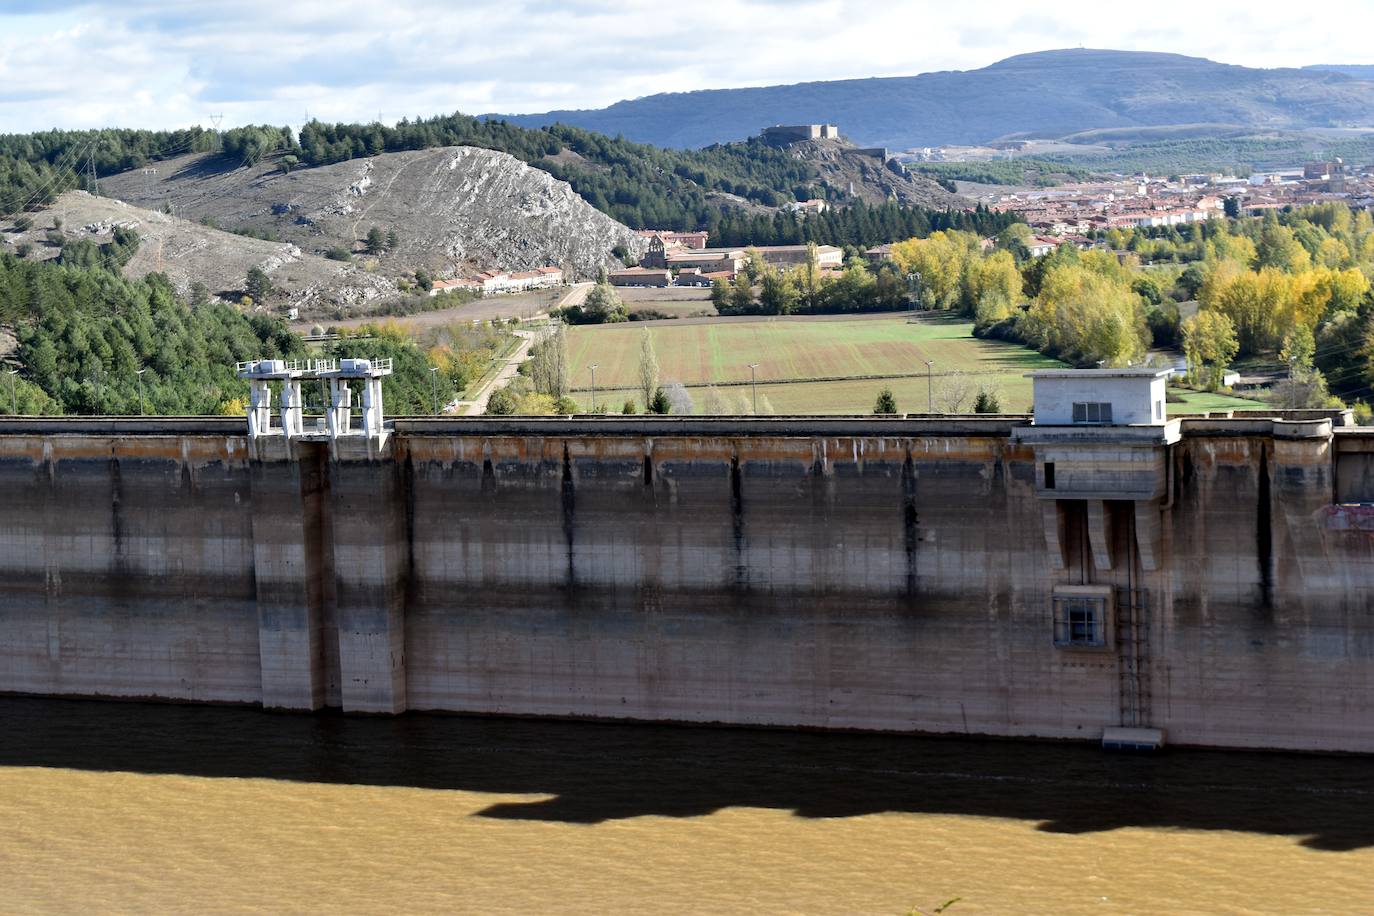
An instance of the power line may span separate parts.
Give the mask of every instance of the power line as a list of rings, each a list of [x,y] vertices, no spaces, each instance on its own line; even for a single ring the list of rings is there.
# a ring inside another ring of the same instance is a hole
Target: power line
[[[73,143],[52,167],[53,171],[49,178],[38,186],[23,204],[15,212],[24,212],[38,199],[54,188],[61,178],[64,170],[69,169],[84,158],[85,150],[93,140],[84,147],[79,143]]]
[[[91,193],[95,196],[99,196],[99,187],[95,164],[95,155],[101,135],[97,135],[96,140],[91,144],[88,155],[88,166],[89,184],[91,189]]]

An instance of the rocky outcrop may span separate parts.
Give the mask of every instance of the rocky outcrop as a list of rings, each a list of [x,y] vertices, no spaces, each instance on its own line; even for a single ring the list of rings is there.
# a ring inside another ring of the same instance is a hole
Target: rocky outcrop
[[[398,295],[397,283],[384,275],[363,269],[359,264],[329,260],[304,251],[296,244],[245,237],[155,210],[142,209],[118,200],[75,191],[62,194],[49,208],[31,218],[32,225],[26,233],[12,226],[0,236],[0,250],[16,250],[27,242],[30,259],[56,257],[60,249],[46,241],[46,233],[59,218],[68,240],[88,239],[97,243],[108,242],[116,226],[136,231],[141,241],[137,252],[124,268],[125,275],[138,278],[152,272],[164,273],[182,296],[189,296],[192,283],[204,283],[214,297],[237,302],[243,297],[247,271],[256,266],[267,273],[278,291],[268,302],[254,303],[254,308],[278,313],[295,306],[307,315],[331,315],[341,307],[364,307]]]
[[[859,149],[845,140],[802,140],[786,147],[792,156],[814,163],[824,184],[844,194],[873,204],[893,200],[903,205],[947,209],[971,208],[973,202],[947,190],[928,177],[908,173],[900,163],[887,158],[885,149]]]
[[[438,276],[460,275],[477,270],[519,270],[548,265],[562,266],[572,277],[586,277],[621,263],[612,253],[618,246],[637,256],[645,244],[631,230],[592,207],[565,183],[506,154],[472,147],[446,147],[400,152],[284,173],[271,161],[244,169],[207,153],[159,163],[155,177],[137,170],[102,181],[102,190],[127,202],[158,209],[165,205],[194,221],[209,220],[226,229],[248,229],[271,235],[316,255],[339,246],[362,254],[367,233],[374,227],[397,236],[395,249],[375,257],[373,272],[399,278],[422,268]]]

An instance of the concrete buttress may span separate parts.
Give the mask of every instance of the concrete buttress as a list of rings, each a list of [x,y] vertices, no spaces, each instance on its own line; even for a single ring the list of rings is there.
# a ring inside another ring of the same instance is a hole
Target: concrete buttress
[[[332,445],[329,480],[330,509],[333,522],[333,544],[341,703],[345,712],[398,713],[407,709],[405,646],[405,611],[409,558],[406,491],[400,468],[387,447],[379,458],[368,457],[369,442],[338,439]]]
[[[325,555],[322,504],[327,498],[327,468],[321,446],[297,446],[295,456],[288,456],[286,441],[277,443],[283,454],[251,461],[254,574],[256,585],[263,707],[294,710],[317,710],[325,704],[324,639],[322,629],[325,617],[325,590],[323,586],[332,559]]]

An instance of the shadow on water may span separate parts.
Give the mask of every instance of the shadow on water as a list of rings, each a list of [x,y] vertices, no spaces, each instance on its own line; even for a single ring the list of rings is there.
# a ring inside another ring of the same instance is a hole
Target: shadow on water
[[[1374,845],[1374,763],[1366,758],[1173,750],[1156,756],[1108,755],[1090,746],[846,734],[522,720],[409,714],[394,718],[272,714],[246,709],[0,697],[0,766],[35,766],[211,777],[251,777],[298,781],[549,795],[547,800],[495,803],[480,813],[485,817],[589,824],[644,815],[690,817],[734,806],[782,809],[804,818],[837,818],[884,812],[989,816],[1036,821],[1044,831],[1074,834],[1128,827],[1230,830],[1298,837],[1309,848],[1338,851]]]

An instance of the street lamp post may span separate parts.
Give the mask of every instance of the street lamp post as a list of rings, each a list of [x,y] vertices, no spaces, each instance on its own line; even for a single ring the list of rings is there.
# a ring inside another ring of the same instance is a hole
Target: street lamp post
[[[595,372],[599,364],[590,364],[589,368],[591,375],[591,413],[596,414],[596,395]]]
[[[430,367],[429,371],[431,376],[433,415],[438,416],[437,386],[437,374],[438,367]]]
[[[749,364],[748,368],[750,368],[751,374],[752,406],[754,416],[758,414],[757,399],[756,374],[756,370],[759,364]]]
[[[147,370],[146,368],[136,370],[139,392],[139,415],[143,416],[145,412],[143,384],[142,377]]]
[[[925,360],[928,370],[928,413],[933,413],[933,360]]]

